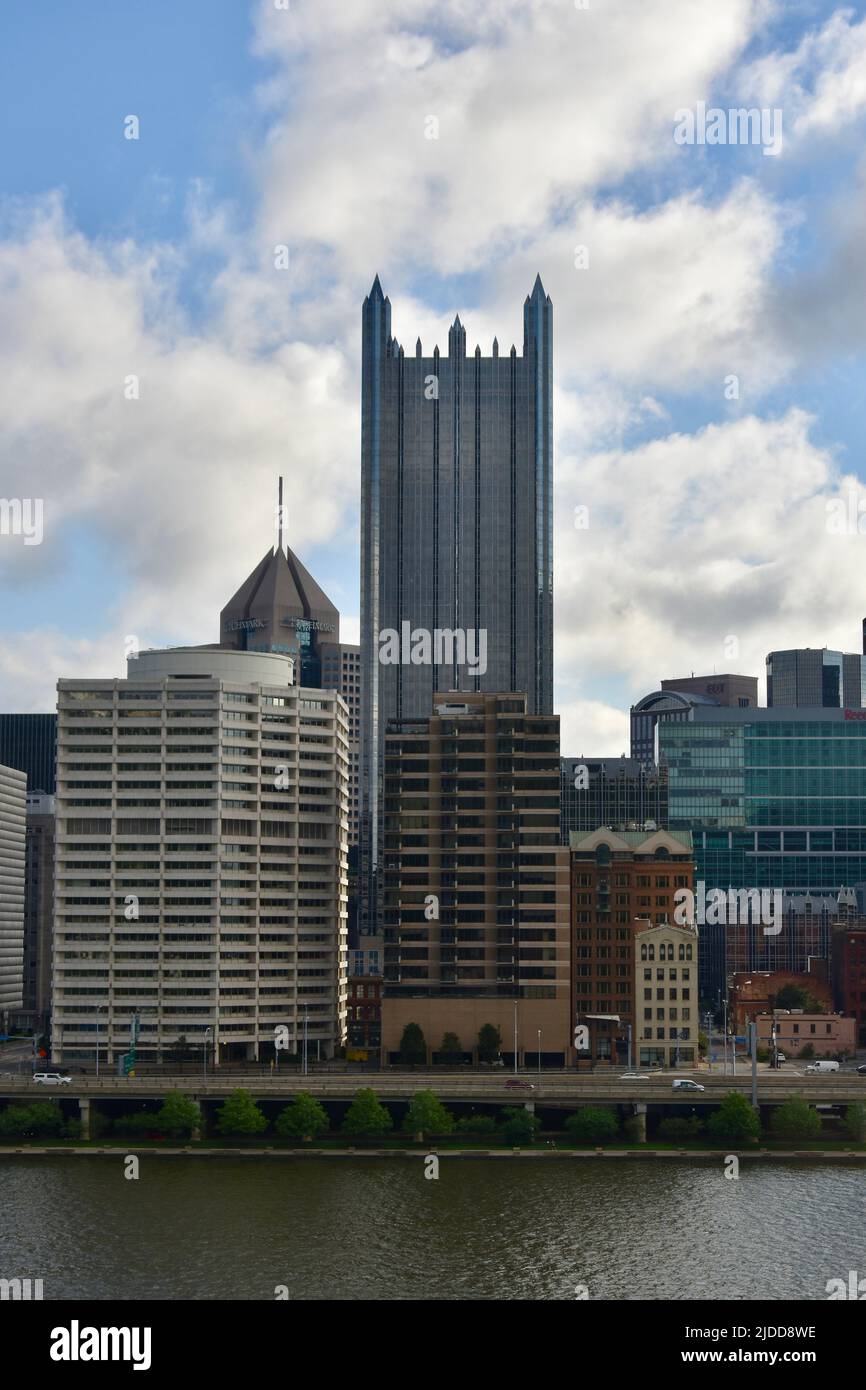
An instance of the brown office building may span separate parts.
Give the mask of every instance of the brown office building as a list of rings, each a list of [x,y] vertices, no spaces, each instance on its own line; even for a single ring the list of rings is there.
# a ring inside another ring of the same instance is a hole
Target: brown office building
[[[853,1017],[856,1022],[856,1046],[863,1047],[866,1043],[866,920],[862,919],[835,924],[832,930],[830,972],[835,1007],[839,1012]]]
[[[731,674],[713,675],[662,680],[660,689],[664,691],[673,691],[703,696],[710,699],[720,706],[740,708],[758,707],[758,681],[756,677]]]
[[[553,1066],[571,1062],[568,850],[559,845],[559,717],[528,714],[525,694],[452,693],[435,694],[431,717],[390,721],[386,728],[384,791],[384,994],[382,1008],[382,1048],[386,1061],[395,1058],[406,1023],[419,1024],[431,1055],[439,1050],[445,1032],[457,1034],[467,1059],[475,1057],[479,1029],[490,1022],[500,1030],[503,1060],[512,1061],[515,1044],[520,1064]]]
[[[570,838],[571,875],[572,963],[575,1021],[589,1027],[589,1054],[593,1060],[627,1063],[629,1027],[636,1039],[634,994],[636,962],[635,933],[665,923],[675,924],[675,894],[679,888],[694,889],[694,858],[690,833],[653,830],[615,831],[599,829],[588,835],[573,832]]]
[[[774,972],[758,971],[743,971],[734,973],[729,979],[728,1014],[733,1032],[744,1035],[748,1024],[760,1015],[771,1014],[775,1006],[775,1000],[782,990],[788,987],[799,989],[816,1001],[829,1013],[833,1006],[832,991],[827,979],[827,962],[813,960],[814,969],[810,973],[782,970]]]

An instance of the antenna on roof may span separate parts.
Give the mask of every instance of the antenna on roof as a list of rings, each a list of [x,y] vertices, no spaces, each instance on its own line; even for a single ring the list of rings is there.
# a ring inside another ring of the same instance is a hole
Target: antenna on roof
[[[278,541],[279,551],[283,552],[283,477],[280,475],[278,486]]]

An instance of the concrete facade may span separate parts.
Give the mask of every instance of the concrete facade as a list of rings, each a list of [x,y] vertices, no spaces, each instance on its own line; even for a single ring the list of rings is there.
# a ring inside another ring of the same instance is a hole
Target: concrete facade
[[[588,835],[572,834],[570,840],[571,878],[572,963],[575,1020],[589,1023],[590,1055],[597,1060],[626,1062],[628,1026],[636,1037],[639,1019],[635,1015],[636,932],[650,923],[673,922],[677,890],[693,887],[693,857],[689,833],[661,831],[611,831],[603,827]]]
[[[757,1016],[758,1047],[771,1048],[774,1019],[776,1030],[776,1047],[790,1059],[801,1057],[803,1048],[811,1047],[816,1058],[833,1057],[840,1053],[853,1053],[857,1045],[857,1031],[855,1019],[834,1014],[789,1012],[776,1010],[773,1014],[763,1014]]]
[[[345,1038],[348,781],[348,723],[345,705],[336,693],[291,685],[291,662],[285,655],[198,649],[142,654],[129,662],[127,680],[58,682],[58,766],[52,1051],[54,1062],[94,1058],[98,1040],[104,1066],[128,1051],[134,1031],[138,1058],[158,1061],[184,1036],[193,1050],[207,1050],[213,1061],[273,1056],[276,1027],[288,1028],[288,1051],[298,1050],[305,1017],[311,1056],[330,1056]]]
[[[698,936],[695,928],[674,926],[669,923],[654,926],[637,923],[635,935],[635,1056],[637,1066],[658,1065],[665,1067],[692,1066],[698,1059],[699,1010],[698,1005]]]

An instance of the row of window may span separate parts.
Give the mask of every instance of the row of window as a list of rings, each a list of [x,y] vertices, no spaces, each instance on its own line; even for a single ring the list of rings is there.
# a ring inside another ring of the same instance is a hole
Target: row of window
[[[676,957],[674,943],[660,942],[658,949],[658,957],[660,961],[677,959],[681,961],[693,959],[693,947],[691,943],[684,943],[680,942],[676,948]],[[652,961],[656,959],[655,944],[642,942],[640,950],[640,958],[644,961]]]

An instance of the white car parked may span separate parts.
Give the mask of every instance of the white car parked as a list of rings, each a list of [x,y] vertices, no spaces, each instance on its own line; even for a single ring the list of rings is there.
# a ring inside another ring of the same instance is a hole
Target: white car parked
[[[62,1085],[71,1084],[72,1080],[72,1076],[65,1076],[58,1073],[34,1073],[33,1078],[34,1082],[49,1085]]]

